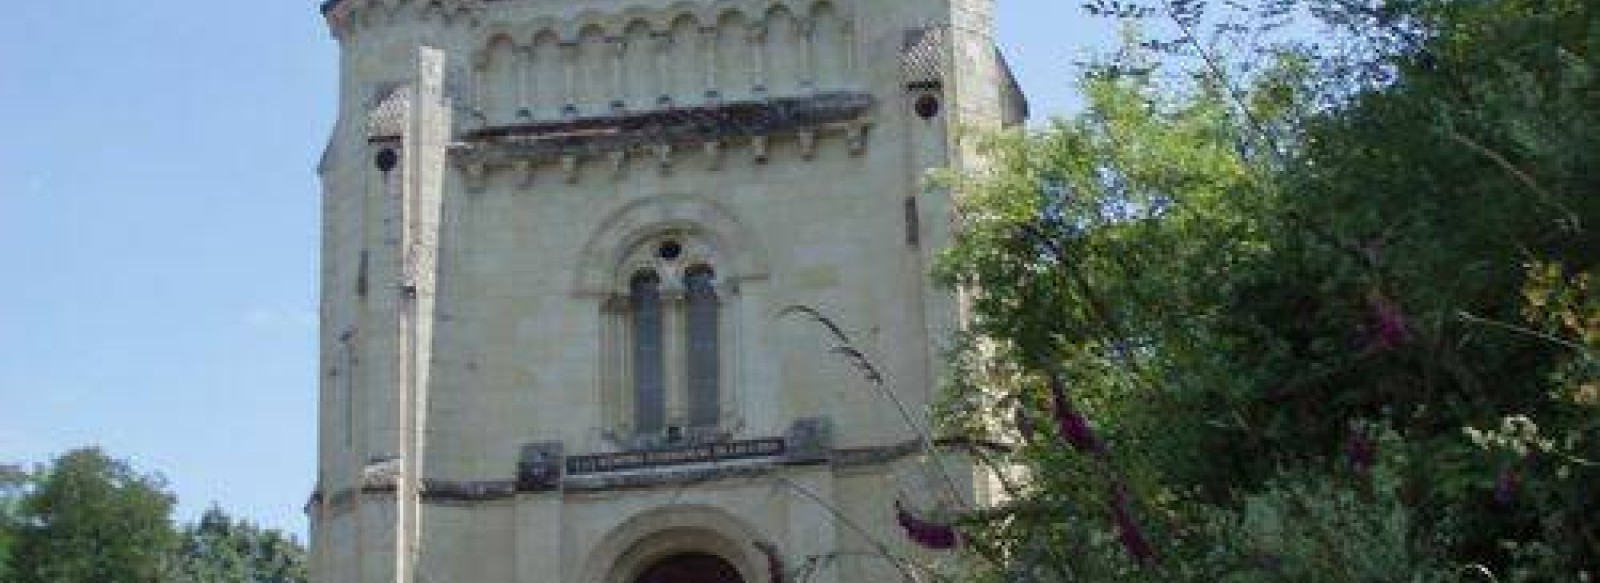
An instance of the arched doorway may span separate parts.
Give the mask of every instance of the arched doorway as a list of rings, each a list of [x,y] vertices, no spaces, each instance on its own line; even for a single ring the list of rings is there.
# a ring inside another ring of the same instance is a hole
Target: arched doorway
[[[633,583],[745,583],[735,567],[726,561],[714,555],[699,553],[673,555],[656,563],[644,570]]]

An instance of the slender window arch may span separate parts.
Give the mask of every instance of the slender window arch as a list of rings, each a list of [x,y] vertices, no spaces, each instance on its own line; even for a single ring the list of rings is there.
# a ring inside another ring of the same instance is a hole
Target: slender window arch
[[[686,270],[684,278],[685,298],[685,331],[687,385],[690,425],[694,428],[716,428],[721,413],[720,378],[720,308],[715,285],[715,271],[709,266],[701,264]]]
[[[739,425],[729,417],[737,408],[733,400],[734,344],[737,328],[734,286],[725,283],[724,267],[715,240],[696,228],[666,228],[635,241],[620,258],[611,292],[599,307],[605,322],[599,331],[603,357],[599,374],[608,435],[622,447],[658,447],[710,442],[725,439],[730,428]]]
[[[661,278],[652,271],[641,271],[633,276],[630,282],[629,304],[631,309],[633,379],[634,391],[634,420],[639,431],[643,433],[660,432],[665,427],[666,411],[664,313],[661,290]]]

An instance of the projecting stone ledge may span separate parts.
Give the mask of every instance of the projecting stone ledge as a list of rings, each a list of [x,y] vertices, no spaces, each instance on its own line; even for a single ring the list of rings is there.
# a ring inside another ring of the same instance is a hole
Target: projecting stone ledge
[[[921,453],[921,445],[916,440],[884,446],[826,450],[824,455],[812,457],[814,451],[811,444],[795,444],[790,441],[782,452],[776,452],[773,456],[700,463],[682,467],[658,467],[635,471],[558,476],[549,483],[529,483],[525,475],[516,480],[458,481],[431,479],[422,481],[421,500],[429,504],[470,504],[514,499],[525,494],[574,494],[676,487],[735,479],[751,479],[770,476],[794,466],[827,466],[843,468],[888,464]],[[320,490],[312,495],[305,507],[309,514],[325,502],[336,515],[351,510],[356,496],[392,497],[395,492],[394,475],[385,475],[364,483],[360,488],[329,493],[326,499]],[[940,447],[950,447],[941,441]]]
[[[572,182],[581,164],[597,161],[609,162],[618,172],[630,157],[641,156],[653,161],[664,170],[670,169],[678,152],[693,151],[703,156],[710,168],[717,168],[729,147],[743,147],[757,164],[769,161],[771,140],[793,139],[801,156],[808,159],[816,152],[820,136],[843,135],[851,154],[860,154],[866,146],[867,116],[877,101],[868,93],[838,92],[807,96],[667,109],[568,120],[495,126],[468,131],[451,148],[453,159],[466,175],[469,187],[480,188],[489,173],[505,170],[525,171],[527,181],[541,168],[554,167]]]

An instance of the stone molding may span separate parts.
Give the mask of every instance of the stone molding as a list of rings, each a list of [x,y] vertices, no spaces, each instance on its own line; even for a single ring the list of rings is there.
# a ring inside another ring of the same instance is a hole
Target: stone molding
[[[600,221],[580,251],[571,285],[575,296],[608,299],[616,295],[622,284],[619,269],[631,251],[643,242],[664,232],[682,231],[703,239],[719,254],[719,278],[729,284],[729,293],[736,293],[741,284],[766,278],[770,271],[770,260],[765,247],[752,229],[729,207],[711,198],[686,195],[662,195],[628,202],[611,212]]]
[[[328,0],[321,5],[321,11],[333,35],[342,40],[360,30],[391,25],[411,20],[427,22],[437,22],[449,26],[461,24],[476,26],[481,24],[486,3],[495,0]]]
[[[500,126],[471,131],[451,147],[452,158],[470,190],[483,191],[492,175],[507,172],[518,174],[525,185],[533,182],[540,171],[557,173],[567,183],[577,182],[580,170],[588,164],[608,164],[613,176],[625,170],[628,159],[643,160],[665,173],[678,166],[678,158],[697,157],[706,170],[719,170],[729,148],[740,147],[754,164],[770,162],[772,138],[792,139],[801,159],[810,160],[818,149],[820,136],[839,137],[852,155],[860,155],[866,148],[866,135],[871,125],[865,117],[876,101],[870,95],[858,93],[835,93],[808,97],[663,110],[565,121]]]
[[[746,581],[763,581],[766,574],[759,569],[767,563],[760,546],[768,540],[756,527],[727,509],[707,504],[681,504],[646,510],[633,515],[611,527],[605,536],[586,556],[577,583],[600,583],[608,581],[633,581],[653,562],[678,553],[701,552],[716,555],[732,564]]]
[[[808,34],[818,15],[844,14],[849,4],[835,0],[679,0],[667,2],[639,2],[620,10],[605,12],[588,9],[570,15],[571,10],[513,23],[504,18],[505,13],[536,2],[509,0],[326,0],[320,9],[333,33],[338,37],[363,29],[414,20],[427,22],[436,20],[446,24],[464,23],[489,31],[488,38],[503,36],[528,42],[542,35],[550,35],[564,43],[576,43],[588,29],[600,32],[604,38],[623,38],[630,27],[643,23],[651,33],[664,33],[685,19],[693,21],[700,28],[715,28],[719,23],[735,21],[762,22],[775,11],[783,10],[795,16],[800,32]],[[764,27],[752,27],[750,34],[759,37]]]
[[[425,504],[468,504],[496,502],[529,495],[574,495],[648,489],[671,488],[732,480],[747,480],[770,476],[794,467],[825,466],[835,469],[847,469],[891,464],[921,453],[921,443],[914,440],[886,446],[834,449],[824,458],[798,458],[794,456],[756,460],[746,460],[605,474],[562,477],[558,488],[527,488],[517,480],[456,481],[437,479],[424,480],[421,495]],[[392,498],[395,488],[392,475],[387,482],[370,478],[359,488],[341,490],[330,494],[314,491],[307,504],[307,513],[313,513],[318,506],[327,503],[334,514],[350,510],[356,497]]]

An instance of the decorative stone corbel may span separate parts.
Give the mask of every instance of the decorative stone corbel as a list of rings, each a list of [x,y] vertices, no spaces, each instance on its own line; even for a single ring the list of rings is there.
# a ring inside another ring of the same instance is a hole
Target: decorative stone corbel
[[[707,161],[708,169],[713,170],[717,170],[721,168],[723,156],[723,148],[722,142],[715,140],[707,141],[702,144],[702,151]]]
[[[577,154],[566,154],[561,156],[559,163],[565,182],[569,184],[576,183],[579,175],[579,167]]]
[[[813,130],[808,129],[800,131],[797,135],[798,143],[803,159],[807,160],[811,160],[815,157],[816,149],[817,133]]]
[[[537,173],[537,167],[533,160],[529,159],[524,159],[517,162],[515,167],[520,176],[519,187],[525,189],[530,187],[534,184]]]
[[[624,148],[619,148],[608,152],[607,158],[613,176],[620,176],[625,167],[628,151]]]
[[[673,151],[671,144],[665,143],[659,143],[652,146],[651,148],[661,171],[665,173],[671,171]]]
[[[768,144],[769,145],[768,137],[764,135],[758,135],[751,138],[751,148],[754,159],[757,164],[765,164],[770,160]]]
[[[868,125],[863,123],[858,123],[849,125],[846,131],[846,137],[849,151],[851,155],[858,156],[863,154],[866,148]]]

